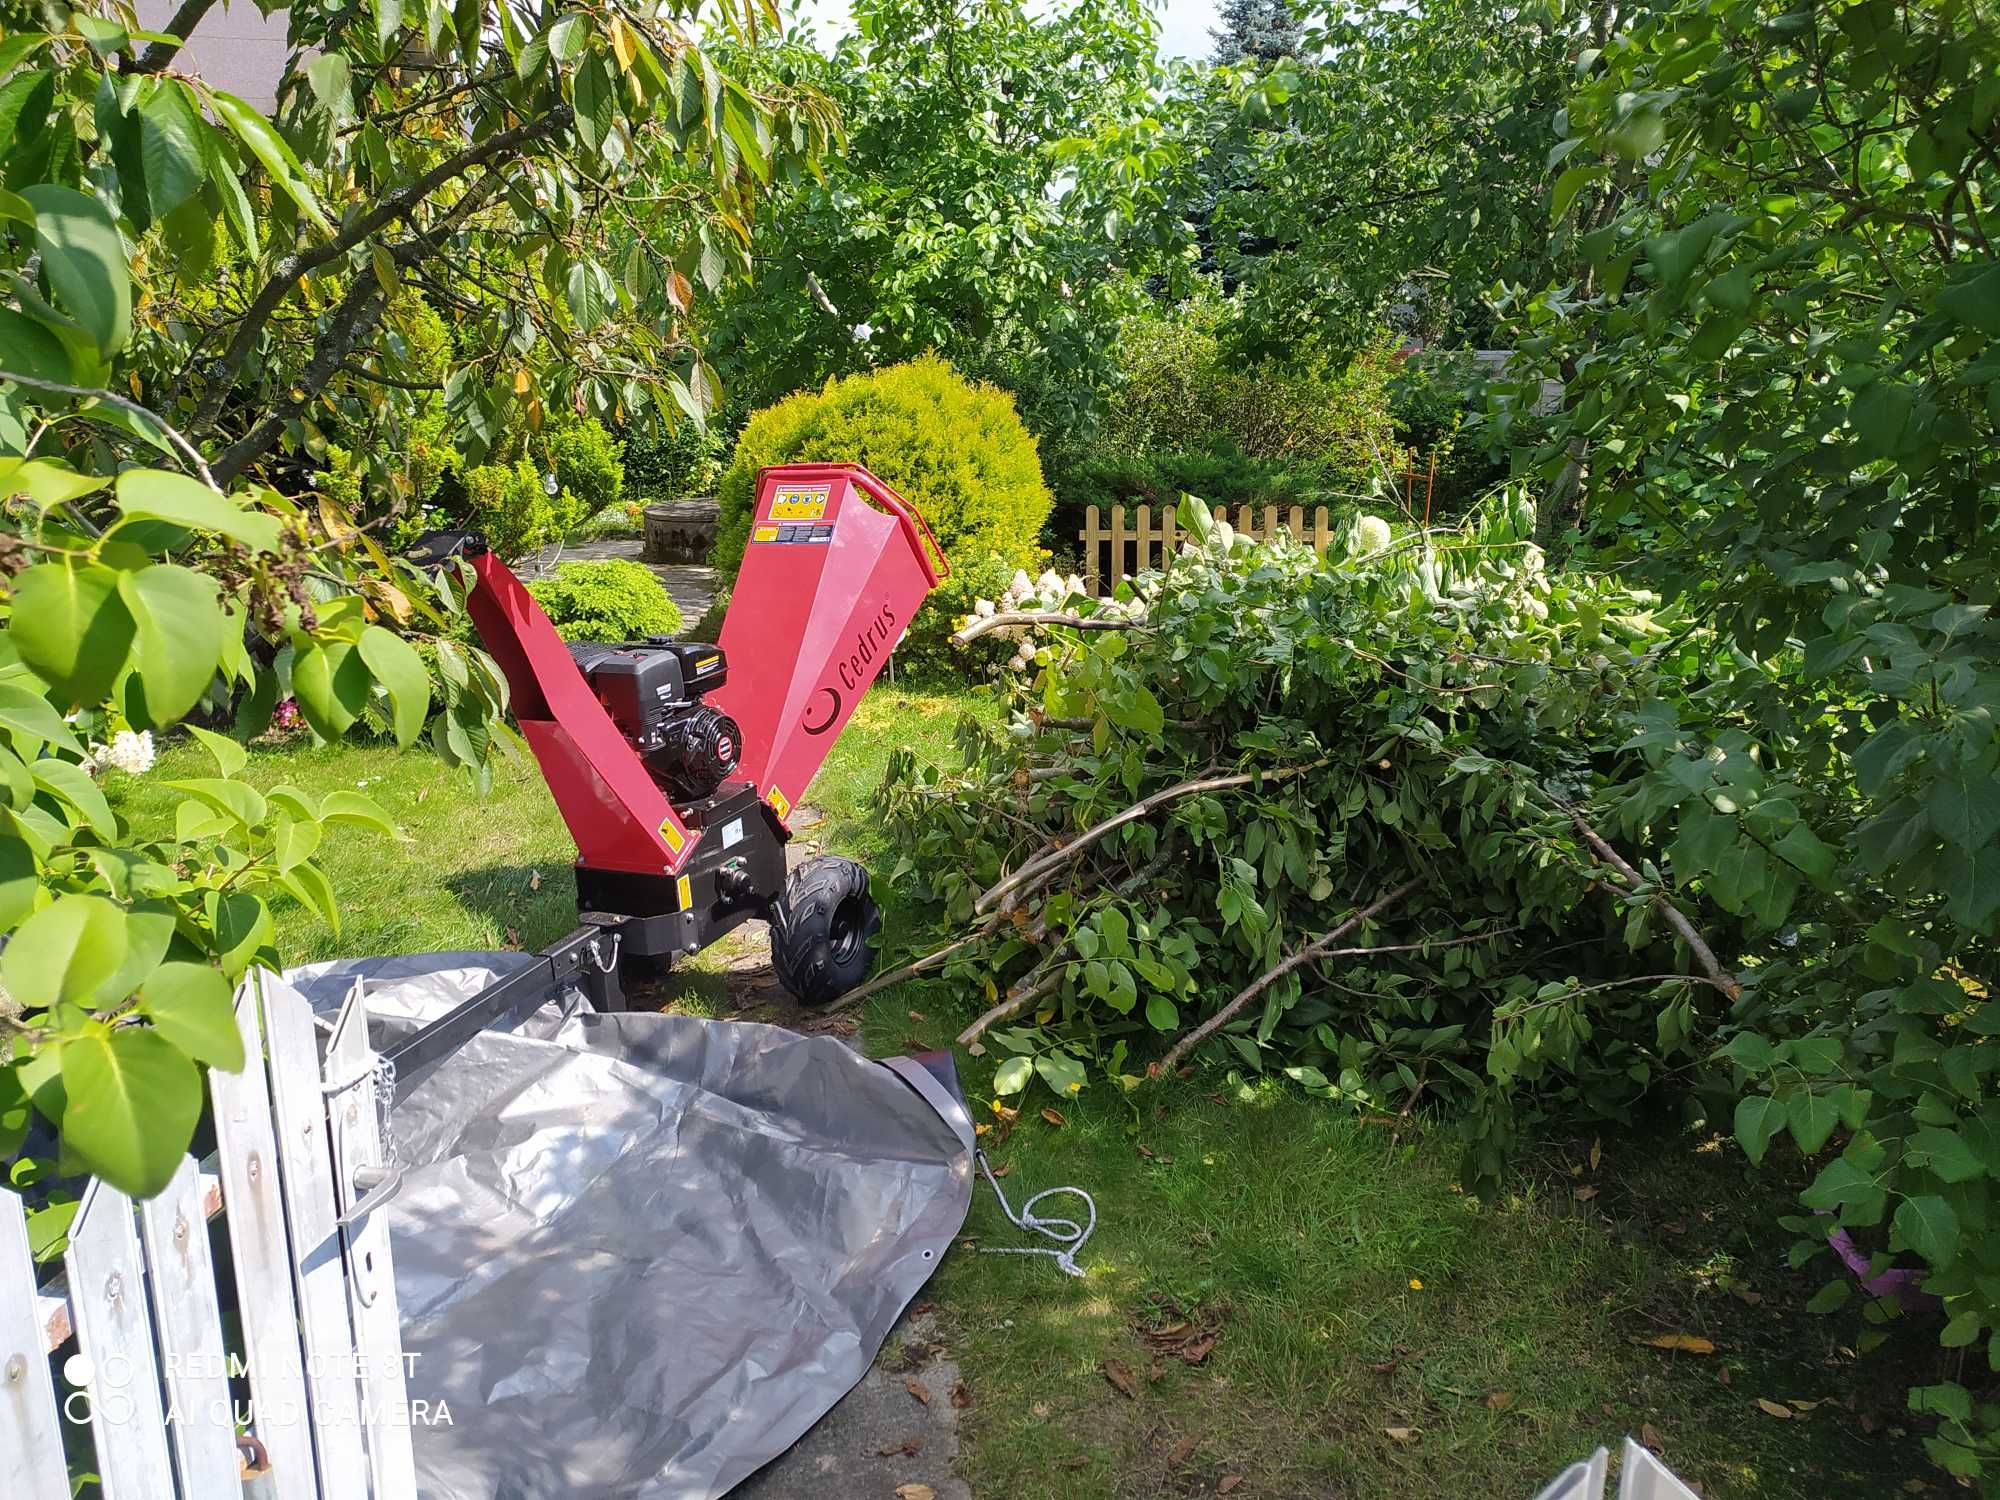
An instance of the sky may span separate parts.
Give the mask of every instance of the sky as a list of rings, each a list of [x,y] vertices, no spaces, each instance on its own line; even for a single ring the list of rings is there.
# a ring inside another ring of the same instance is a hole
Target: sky
[[[1206,58],[1214,46],[1208,32],[1218,24],[1219,6],[1216,0],[1153,0],[1161,23],[1160,52],[1164,58]],[[812,18],[816,32],[829,37],[846,31],[850,0],[800,0],[799,10]]]

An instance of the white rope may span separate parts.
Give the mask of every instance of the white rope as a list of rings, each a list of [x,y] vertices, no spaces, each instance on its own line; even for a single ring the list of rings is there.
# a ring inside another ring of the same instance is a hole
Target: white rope
[[[1018,1229],[1042,1235],[1056,1242],[1061,1248],[1031,1246],[1011,1247],[981,1247],[981,1253],[998,1253],[1051,1256],[1066,1274],[1081,1279],[1086,1273],[1074,1259],[1096,1227],[1097,1211],[1092,1194],[1079,1187],[1067,1185],[1048,1188],[1026,1199],[1017,1214],[998,1185],[984,1152],[978,1151],[975,1158],[1008,1220]],[[1060,1194],[1072,1194],[1080,1198],[1088,1214],[1088,1222],[1080,1226],[1072,1219],[1040,1216],[1035,1206],[1045,1199]]]

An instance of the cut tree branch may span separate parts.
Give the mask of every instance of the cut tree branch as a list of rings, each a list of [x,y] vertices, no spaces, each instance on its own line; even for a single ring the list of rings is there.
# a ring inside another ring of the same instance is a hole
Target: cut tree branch
[[[974,617],[952,637],[955,643],[963,645],[993,630],[1013,626],[1064,626],[1084,630],[1125,630],[1150,628],[1145,620],[1121,617],[1084,617],[1058,612],[1029,611],[1000,613],[985,617]]]
[[[1327,765],[1326,758],[1308,764],[1183,781],[1156,792],[1118,813],[1095,824],[1064,845],[1032,859],[982,894],[975,904],[975,913],[983,914],[1005,896],[1044,873],[1060,866],[1117,828],[1146,816],[1157,808],[1184,796],[1264,782],[1290,779]]]
[[[1714,986],[1732,1001],[1740,994],[1740,982],[1720,965],[1711,947],[1696,930],[1688,917],[1661,891],[1654,889],[1648,898],[1681,937]],[[1622,878],[1628,889],[1635,893],[1645,891],[1647,884],[1642,875],[1592,827],[1577,808],[1551,793],[1543,793],[1567,816],[1579,833],[1599,856]]]
[[[1227,1024],[1254,1000],[1281,978],[1315,959],[1334,955],[1336,941],[1358,926],[1398,902],[1423,883],[1420,879],[1412,878],[1358,911],[1317,940],[1299,949],[1253,981],[1199,1027],[1175,1043],[1157,1066],[1161,1073],[1171,1074],[1189,1052]],[[1351,952],[1362,953],[1372,950],[1360,949]]]
[[[1001,1001],[984,1013],[959,1034],[957,1040],[960,1045],[970,1046],[980,1038],[987,1029],[1031,1006],[1036,1001],[1053,993],[1059,984],[1061,975],[1059,970],[1045,976],[1034,984],[1025,988],[1018,986],[1011,989]]]

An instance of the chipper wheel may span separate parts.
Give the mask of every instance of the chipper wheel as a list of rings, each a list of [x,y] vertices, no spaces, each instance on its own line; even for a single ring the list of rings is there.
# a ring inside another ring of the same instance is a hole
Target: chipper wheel
[[[859,984],[867,976],[873,957],[869,942],[881,927],[881,911],[871,896],[866,868],[851,859],[822,855],[800,866],[790,877],[783,893],[772,904],[770,923],[773,968],[781,985],[804,1006],[825,1006]]]

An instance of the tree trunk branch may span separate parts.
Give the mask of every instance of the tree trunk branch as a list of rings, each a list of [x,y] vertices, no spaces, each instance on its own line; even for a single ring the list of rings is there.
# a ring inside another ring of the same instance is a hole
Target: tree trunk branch
[[[514,127],[464,149],[397,191],[385,196],[372,210],[351,222],[327,243],[295,252],[283,259],[246,309],[231,343],[208,373],[209,387],[200,400],[190,425],[198,431],[212,424],[233,386],[234,377],[260,339],[267,321],[305,276],[337,259],[385,227],[404,218],[442,186],[482,164],[561,129],[572,117],[571,107],[563,104],[538,120]]]
[[[1060,980],[1060,973],[1050,973],[1028,988],[1012,988],[1001,1001],[984,1013],[959,1034],[957,1040],[960,1045],[970,1046],[980,1038],[987,1029],[1027,1008],[1036,1001],[1054,992]]]
[[[1336,941],[1356,927],[1402,899],[1422,884],[1421,880],[1412,878],[1358,911],[1320,938],[1298,950],[1253,981],[1199,1027],[1175,1043],[1157,1066],[1162,1073],[1172,1073],[1186,1054],[1228,1023],[1248,1005],[1279,979],[1319,957],[1332,955]]]
[[[193,30],[213,6],[216,0],[185,0],[162,29],[162,33],[180,38],[177,43],[153,42],[135,61],[132,72],[149,74],[159,72],[179,54]]]
[[[327,328],[298,383],[309,399],[342,367],[356,346],[373,331],[389,300],[371,273],[355,277],[340,305],[328,320]],[[391,247],[389,254],[399,265],[409,265],[434,252],[437,240],[488,200],[503,178],[497,169],[486,174],[429,229]],[[286,399],[220,456],[212,468],[225,485],[278,440],[287,422],[304,404]]]

